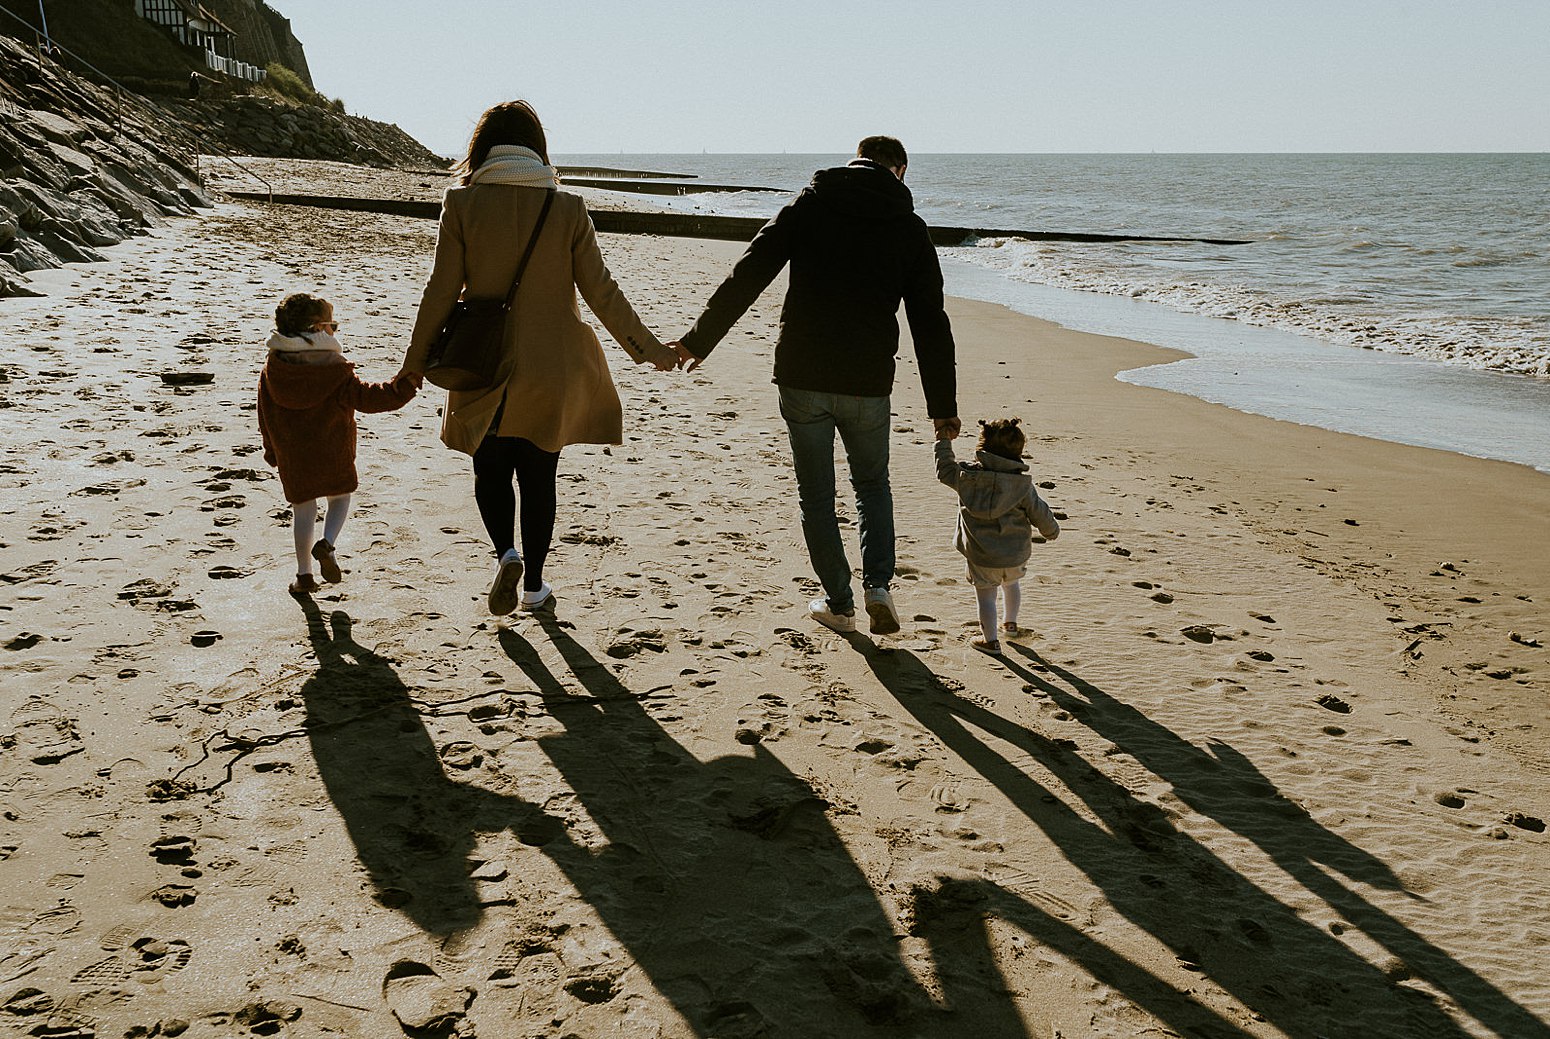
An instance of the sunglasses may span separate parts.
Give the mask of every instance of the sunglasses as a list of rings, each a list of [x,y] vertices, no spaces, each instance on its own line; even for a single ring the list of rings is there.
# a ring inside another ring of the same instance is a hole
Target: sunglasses
[[[327,332],[331,334],[336,333],[340,326],[340,323],[336,321],[320,321],[314,323],[313,327]]]

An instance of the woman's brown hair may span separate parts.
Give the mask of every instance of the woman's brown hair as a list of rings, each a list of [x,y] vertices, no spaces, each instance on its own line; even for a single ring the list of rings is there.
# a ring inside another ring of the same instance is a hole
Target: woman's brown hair
[[[461,172],[461,184],[471,184],[473,172],[484,163],[493,147],[500,145],[514,145],[528,148],[537,153],[544,163],[549,163],[545,133],[536,112],[529,103],[521,99],[494,105],[481,116],[472,135],[467,155],[455,169]]]

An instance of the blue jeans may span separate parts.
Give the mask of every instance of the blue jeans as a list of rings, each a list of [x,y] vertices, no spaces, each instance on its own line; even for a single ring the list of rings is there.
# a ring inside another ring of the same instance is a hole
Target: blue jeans
[[[889,479],[890,398],[847,395],[779,387],[781,411],[788,428],[798,486],[803,531],[811,563],[825,591],[831,611],[845,611],[854,608],[851,573],[837,519],[834,438],[837,431],[845,447],[860,529],[863,588],[887,588],[895,575],[895,541],[892,494]]]

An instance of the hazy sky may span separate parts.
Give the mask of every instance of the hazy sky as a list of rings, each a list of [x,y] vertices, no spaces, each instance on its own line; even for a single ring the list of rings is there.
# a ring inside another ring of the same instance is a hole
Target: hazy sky
[[[1550,0],[958,0],[786,0],[772,4],[726,0],[558,0],[521,4],[496,0],[268,0],[293,22],[320,92],[342,98],[351,112],[398,124],[439,153],[460,154],[479,111],[498,101],[524,96],[539,110],[555,152],[846,152],[866,133],[893,133],[915,152],[1550,151]]]

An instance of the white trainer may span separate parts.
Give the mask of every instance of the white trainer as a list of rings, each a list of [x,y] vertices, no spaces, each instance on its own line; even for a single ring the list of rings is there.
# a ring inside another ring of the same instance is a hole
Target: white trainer
[[[853,613],[845,614],[836,613],[830,609],[827,598],[821,597],[810,602],[808,608],[809,615],[819,623],[839,633],[850,633],[856,631],[856,621]]]
[[[547,581],[543,581],[539,590],[535,591],[522,590],[520,600],[520,606],[523,611],[535,611],[552,606],[553,602],[553,588]]]
[[[896,633],[901,630],[901,622],[888,588],[867,588],[864,593],[864,600],[867,612],[870,618],[870,632],[875,635],[883,635]]]

